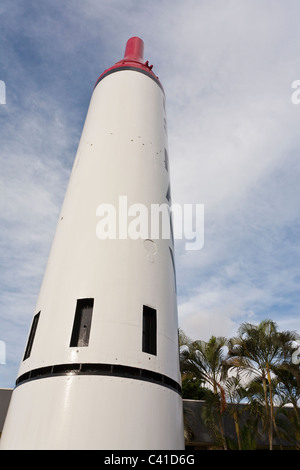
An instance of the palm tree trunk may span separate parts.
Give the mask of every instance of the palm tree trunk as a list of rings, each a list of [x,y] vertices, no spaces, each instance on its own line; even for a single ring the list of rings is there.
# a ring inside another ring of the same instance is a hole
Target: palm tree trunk
[[[228,450],[226,441],[225,436],[223,421],[222,416],[224,408],[223,397],[222,390],[220,386],[219,385],[220,391],[220,406],[218,411],[219,421],[219,427],[222,439],[224,450]],[[214,393],[217,398],[218,395],[218,385],[216,380],[214,378],[213,383],[213,387]]]
[[[224,427],[223,422],[222,415],[223,414],[219,413],[219,425],[222,439],[223,445],[224,450],[228,450],[226,440],[224,431]]]
[[[283,448],[281,442],[281,437],[277,427],[275,416],[273,418],[274,429],[279,441],[279,445],[281,450],[283,450]]]
[[[267,375],[269,387],[270,399],[270,433],[271,439],[270,446],[270,450],[272,450],[273,446],[273,423],[275,422],[274,417],[273,398],[272,388],[271,383],[271,377],[269,368],[267,365]]]
[[[273,426],[272,419],[270,419],[270,411],[268,401],[267,389],[265,376],[262,377],[262,378],[265,401],[265,403],[267,422],[268,427],[269,445],[269,450],[272,450],[273,446],[273,434],[272,429],[273,431]]]
[[[240,433],[239,426],[238,417],[236,412],[233,412],[233,416],[235,425],[235,429],[237,437],[238,443],[238,449],[241,450],[242,450],[241,446]]]
[[[300,417],[299,408],[297,406],[297,401],[294,401],[293,399],[292,403],[295,414],[297,424],[300,428]]]

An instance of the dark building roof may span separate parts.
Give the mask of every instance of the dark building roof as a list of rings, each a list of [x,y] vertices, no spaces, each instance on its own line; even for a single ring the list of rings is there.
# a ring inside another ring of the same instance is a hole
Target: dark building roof
[[[186,446],[195,449],[210,449],[215,448],[216,444],[212,434],[204,423],[203,416],[204,409],[206,401],[201,400],[195,400],[183,399],[183,406],[185,425],[185,438]],[[227,441],[231,443],[231,448],[237,448],[237,437],[234,420],[230,411],[232,410],[232,406],[228,403],[227,410],[223,415],[223,421],[224,431]],[[259,433],[258,433],[255,440],[257,449],[269,449],[269,441],[267,432],[263,432],[261,425],[259,423],[258,428]],[[248,404],[240,404],[238,410],[242,412],[239,418],[239,422],[240,432],[244,426],[244,428],[249,428],[248,423],[250,417],[249,412]],[[293,448],[291,443],[282,438],[279,438],[274,432],[273,441],[273,449],[289,449]],[[287,424],[289,423],[288,418],[283,415],[281,419],[285,419]],[[287,408],[288,411],[293,412],[292,408]]]
[[[12,391],[14,390],[10,389],[0,389],[0,433],[1,435],[8,408],[11,397]]]

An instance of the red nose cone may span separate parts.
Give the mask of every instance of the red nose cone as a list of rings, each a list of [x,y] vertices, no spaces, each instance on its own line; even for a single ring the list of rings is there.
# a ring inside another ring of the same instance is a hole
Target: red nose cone
[[[133,70],[142,72],[154,79],[163,90],[162,85],[161,85],[157,76],[153,73],[152,69],[153,65],[149,65],[149,61],[144,62],[144,44],[143,40],[138,37],[132,37],[127,41],[125,51],[124,58],[119,61],[114,65],[108,69],[103,72],[98,79],[94,87],[105,77],[109,74],[119,71],[124,70]]]
[[[131,37],[127,42],[124,57],[125,60],[132,61],[136,61],[142,63],[143,63],[144,59],[144,44],[143,40],[138,37]]]

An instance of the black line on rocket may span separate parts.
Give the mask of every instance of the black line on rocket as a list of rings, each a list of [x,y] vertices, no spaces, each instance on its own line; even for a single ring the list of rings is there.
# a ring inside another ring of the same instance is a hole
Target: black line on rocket
[[[181,386],[176,381],[165,375],[149,370],[117,364],[93,363],[87,363],[83,364],[77,363],[71,364],[61,364],[34,369],[20,376],[16,382],[16,387],[33,380],[35,380],[52,377],[63,376],[93,375],[106,376],[111,376],[120,377],[138,380],[154,383],[163,386],[181,394]]]

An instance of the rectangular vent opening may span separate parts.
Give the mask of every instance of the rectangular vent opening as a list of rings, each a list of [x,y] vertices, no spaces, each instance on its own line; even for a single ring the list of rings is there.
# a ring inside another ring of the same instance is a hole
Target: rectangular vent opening
[[[27,344],[24,355],[23,361],[30,357],[31,352],[38,324],[40,315],[41,312],[39,312],[34,316],[33,320],[29,336]]]
[[[166,171],[169,171],[169,161],[167,149],[165,147],[164,151],[165,159],[164,157],[164,162]]]
[[[70,343],[70,347],[88,347],[91,327],[94,300],[93,298],[86,298],[84,299],[78,299],[76,308],[72,334]]]
[[[153,355],[157,355],[157,310],[145,305],[143,307],[143,321],[142,344],[142,351]]]

